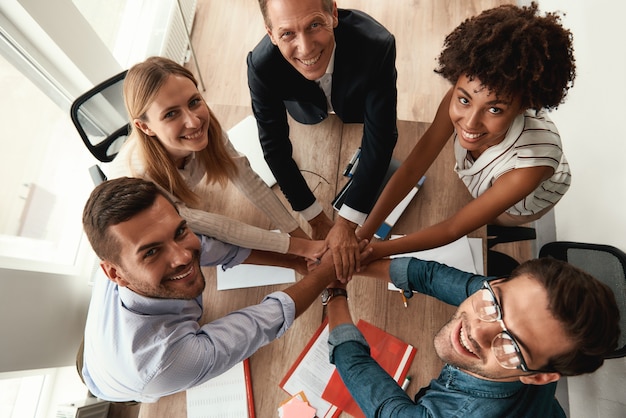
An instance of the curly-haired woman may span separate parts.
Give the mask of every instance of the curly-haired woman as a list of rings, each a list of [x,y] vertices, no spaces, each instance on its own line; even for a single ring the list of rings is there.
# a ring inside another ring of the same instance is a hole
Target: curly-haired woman
[[[431,248],[447,244],[488,223],[509,226],[519,225],[538,219],[553,207],[569,188],[570,170],[562,150],[559,133],[545,112],[562,103],[576,75],[571,32],[562,27],[559,16],[553,13],[539,14],[537,3],[526,7],[507,5],[485,11],[461,24],[447,36],[435,71],[454,84],[442,100],[432,124],[391,179],[359,233],[360,238],[370,238],[387,215],[418,181],[441,151],[448,140],[453,140],[456,163],[455,170],[468,188],[474,199],[451,217],[439,223],[396,240],[373,243],[373,258]]]

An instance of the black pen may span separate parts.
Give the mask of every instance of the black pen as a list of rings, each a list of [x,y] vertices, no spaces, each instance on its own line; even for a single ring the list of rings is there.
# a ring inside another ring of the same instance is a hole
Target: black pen
[[[361,148],[359,147],[355,152],[350,160],[343,173],[343,177],[344,176],[350,177],[353,166],[355,165],[360,156]]]

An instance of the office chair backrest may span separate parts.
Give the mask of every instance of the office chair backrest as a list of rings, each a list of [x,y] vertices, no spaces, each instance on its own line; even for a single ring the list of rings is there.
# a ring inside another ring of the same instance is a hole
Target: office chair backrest
[[[626,254],[619,249],[608,245],[592,244],[562,241],[546,243],[540,250],[539,257],[551,256],[557,259],[566,261],[590,274],[607,285],[613,290],[620,312],[620,325],[621,333],[617,350],[605,358],[611,358],[622,357],[626,355]]]
[[[71,118],[83,141],[90,152],[101,162],[108,162],[112,161],[129,134],[129,127],[127,114],[124,105],[122,87],[127,71],[124,71],[97,85],[77,98],[73,103],[70,110]]]

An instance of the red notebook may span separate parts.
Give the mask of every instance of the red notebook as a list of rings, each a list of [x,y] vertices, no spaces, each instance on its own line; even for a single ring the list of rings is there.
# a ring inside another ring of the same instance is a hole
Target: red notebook
[[[316,408],[319,417],[337,417],[342,410],[355,417],[364,417],[363,413],[354,401],[342,381],[334,366],[328,363],[328,332],[327,321],[324,321],[280,384],[281,388],[292,394],[302,390],[309,400],[310,404]],[[404,381],[416,353],[415,348],[383,330],[365,321],[361,320],[356,324],[370,346],[372,357],[398,382]]]

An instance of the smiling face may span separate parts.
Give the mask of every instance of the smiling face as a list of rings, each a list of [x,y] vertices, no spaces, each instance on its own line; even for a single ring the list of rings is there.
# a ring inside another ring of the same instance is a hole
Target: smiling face
[[[315,80],[323,76],[330,62],[335,42],[333,29],[338,25],[336,4],[333,4],[333,14],[329,13],[323,9],[322,0],[269,0],[267,6],[267,13],[272,28],[266,27],[267,32],[273,44],[277,46],[286,60],[301,74],[309,80]]]
[[[466,76],[460,76],[453,88],[453,93],[449,108],[449,115],[458,137],[461,146],[471,152],[473,157],[477,158],[488,148],[502,142],[513,121],[522,111],[519,97],[507,98],[498,97],[495,93],[489,90],[475,77],[472,81]]]
[[[194,83],[187,77],[175,75],[170,75],[160,89],[145,113],[145,119],[137,119],[133,121],[136,127],[140,129],[147,135],[158,138],[178,168],[183,162],[192,152],[204,149],[208,143],[208,131],[210,118],[208,107]]]
[[[159,195],[152,206],[136,215],[127,221],[109,227],[111,236],[119,243],[119,264],[104,260],[101,264],[104,271],[111,280],[143,296],[158,298],[191,299],[201,294],[205,286],[205,280],[199,267],[199,254],[200,244],[198,239],[168,200]]]
[[[491,284],[503,314],[502,318],[507,328],[519,345],[523,356],[530,369],[542,369],[551,357],[571,351],[574,345],[567,336],[561,323],[553,317],[548,308],[548,298],[545,289],[539,282],[526,275],[522,275],[508,281],[491,282]],[[504,369],[497,361],[491,347],[492,341],[503,330],[499,322],[485,322],[479,318],[472,305],[472,299],[480,296],[476,293],[467,299],[460,305],[452,318],[438,333],[435,338],[435,348],[438,355],[443,361],[480,378],[491,380],[506,381],[523,380],[526,374],[517,369]],[[557,379],[559,373],[553,373]]]

